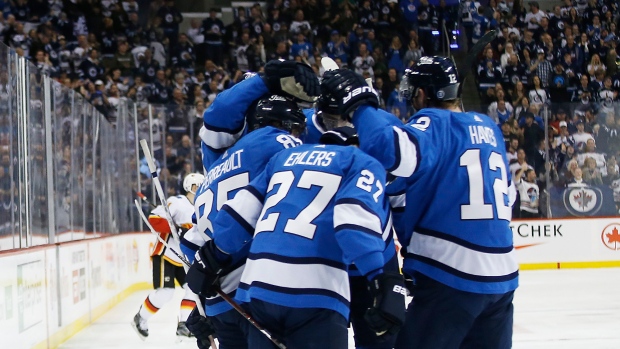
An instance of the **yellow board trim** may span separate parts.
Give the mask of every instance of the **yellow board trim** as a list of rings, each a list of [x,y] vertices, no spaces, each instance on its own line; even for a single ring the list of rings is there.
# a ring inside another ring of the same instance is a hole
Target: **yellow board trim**
[[[620,267],[620,261],[598,261],[596,262],[564,262],[546,263],[542,263],[520,264],[520,270],[531,270],[554,269],[566,269],[589,268],[599,268]]]
[[[67,340],[89,325],[134,292],[143,290],[152,289],[152,283],[145,282],[141,282],[132,285],[102,304],[92,310],[90,314],[85,314],[70,324],[60,329],[55,333],[51,335],[45,340],[32,347],[34,349],[54,349],[58,347]]]

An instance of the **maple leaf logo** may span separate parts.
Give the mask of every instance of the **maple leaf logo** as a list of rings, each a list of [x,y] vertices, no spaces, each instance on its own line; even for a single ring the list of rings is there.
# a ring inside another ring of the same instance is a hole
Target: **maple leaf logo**
[[[615,226],[611,233],[609,233],[605,234],[608,240],[608,244],[616,243],[620,243],[620,234],[617,228]]]
[[[592,200],[592,196],[587,194],[586,192],[582,190],[576,195],[574,195],[574,200],[578,203],[580,208],[586,208],[588,205]]]
[[[602,243],[608,248],[615,251],[620,251],[620,224],[612,223],[604,228],[601,235]]]

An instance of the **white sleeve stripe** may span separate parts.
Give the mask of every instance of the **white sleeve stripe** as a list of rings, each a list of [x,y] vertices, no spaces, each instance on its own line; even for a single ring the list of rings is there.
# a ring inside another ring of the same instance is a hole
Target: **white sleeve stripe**
[[[419,154],[418,153],[417,145],[411,140],[406,132],[395,126],[392,127],[396,136],[395,141],[395,146],[398,153],[397,153],[394,166],[389,171],[394,175],[400,177],[409,177],[414,173],[417,167]]]
[[[226,205],[233,210],[246,222],[251,226],[255,227],[263,207],[263,203],[257,199],[255,195],[254,195],[246,189],[242,189],[235,195],[234,199],[227,201]]]
[[[344,203],[338,204],[334,207],[334,227],[336,228],[342,225],[353,225],[362,227],[381,235],[383,232],[380,219],[358,204]]]
[[[239,139],[242,134],[245,127],[245,122],[243,126],[240,131],[234,134],[229,132],[223,131],[217,131],[208,129],[204,126],[200,128],[199,135],[202,141],[209,147],[213,149],[220,149],[227,148],[231,146]]]
[[[392,232],[392,225],[393,227],[392,216],[390,212],[389,216],[388,221],[384,229],[383,230],[382,238],[385,242],[386,241],[389,239],[390,235]]]

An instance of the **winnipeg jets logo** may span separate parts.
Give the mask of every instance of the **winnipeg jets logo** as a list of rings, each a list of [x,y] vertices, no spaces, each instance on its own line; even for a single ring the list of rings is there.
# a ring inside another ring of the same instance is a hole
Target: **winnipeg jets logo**
[[[602,203],[602,193],[599,188],[586,186],[587,187],[581,187],[569,188],[564,191],[563,199],[565,206],[569,212],[575,216],[590,216],[596,214],[601,209]]]

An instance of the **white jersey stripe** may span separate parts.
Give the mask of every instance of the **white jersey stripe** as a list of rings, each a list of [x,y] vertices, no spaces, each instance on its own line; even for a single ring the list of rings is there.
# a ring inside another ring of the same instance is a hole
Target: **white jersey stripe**
[[[247,189],[242,189],[235,195],[234,199],[227,201],[226,204],[228,206],[236,212],[245,222],[251,226],[255,226],[263,207],[263,203],[251,193]]]
[[[408,136],[407,133],[398,127],[393,126],[393,130],[397,136],[396,142],[399,149],[400,157],[397,161],[397,167],[390,171],[392,174],[399,177],[410,177],[415,171],[417,167],[418,153],[416,144],[411,141]]]
[[[227,148],[233,145],[241,136],[245,128],[245,124],[238,133],[234,134],[228,132],[220,131],[215,131],[207,129],[205,126],[202,126],[199,132],[199,135],[202,141],[210,148],[218,150]]]
[[[514,249],[507,253],[488,253],[476,251],[462,246],[458,244],[439,238],[414,232],[411,238],[407,251],[408,252],[434,260],[464,273],[477,276],[503,276],[515,273],[518,269],[518,265],[514,257]]]
[[[375,232],[379,235],[382,235],[383,231],[380,219],[375,215],[370,212],[359,205],[351,203],[343,203],[335,205],[334,209],[334,228],[343,225],[354,225],[363,227]]]
[[[350,300],[350,294],[347,270],[337,268],[322,264],[295,264],[285,263],[263,258],[254,260],[248,259],[240,282],[249,285],[253,282],[261,282],[276,286],[294,289],[323,289],[331,291],[340,295],[349,302]]]

